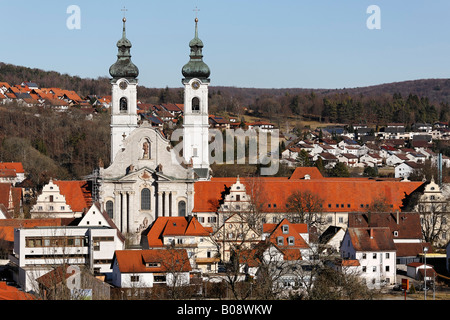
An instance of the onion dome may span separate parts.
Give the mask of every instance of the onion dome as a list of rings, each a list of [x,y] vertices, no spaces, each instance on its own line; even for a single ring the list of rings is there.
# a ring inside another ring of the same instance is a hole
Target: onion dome
[[[189,45],[191,49],[190,54],[190,61],[182,67],[182,73],[185,78],[185,80],[189,81],[189,79],[196,78],[203,80],[207,80],[210,75],[210,70],[207,64],[203,62],[203,56],[202,51],[203,47],[203,43],[198,37],[198,20],[196,17],[195,22],[195,37],[190,41]]]
[[[139,70],[131,61],[131,57],[130,50],[132,46],[131,42],[126,38],[126,30],[125,23],[127,19],[123,18],[123,34],[121,39],[117,43],[118,50],[117,61],[110,67],[109,71],[111,76],[116,79],[121,78],[137,78],[139,74]]]

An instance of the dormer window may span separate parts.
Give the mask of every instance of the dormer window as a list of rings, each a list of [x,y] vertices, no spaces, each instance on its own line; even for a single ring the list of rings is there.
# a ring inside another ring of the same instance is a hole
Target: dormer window
[[[284,245],[284,238],[282,237],[277,237],[277,245],[282,246]]]
[[[288,240],[288,245],[292,245],[290,246],[294,245],[295,241],[293,236],[289,236],[287,240]]]

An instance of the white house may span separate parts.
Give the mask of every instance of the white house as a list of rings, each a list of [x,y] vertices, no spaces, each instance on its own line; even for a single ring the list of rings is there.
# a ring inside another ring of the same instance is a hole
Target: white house
[[[431,265],[418,262],[413,262],[407,265],[407,276],[408,276],[414,279],[422,281],[425,279],[425,268],[426,270],[426,281],[434,281],[436,276],[436,273],[434,269]]]
[[[115,252],[112,267],[113,271],[112,284],[117,287],[124,288],[151,288],[156,284],[160,284],[180,286],[189,284],[191,268],[187,254],[185,249],[151,249],[147,250],[119,250]]]
[[[14,275],[15,281],[26,291],[37,291],[37,286],[35,280],[39,277],[53,269],[55,265],[67,264],[74,265],[88,265],[93,273],[101,273],[107,276],[112,273],[111,264],[114,251],[123,249],[124,243],[118,236],[117,230],[104,226],[87,227],[69,226],[60,226],[58,227],[45,227],[23,228],[15,229],[14,236],[14,248],[13,255],[10,255],[10,261],[17,271]]]
[[[422,166],[419,164],[413,161],[406,161],[397,165],[396,165],[394,170],[395,172],[395,178],[407,178],[413,173],[417,170],[419,170]]]
[[[348,228],[341,245],[340,251],[342,259],[359,260],[360,276],[365,279],[366,283],[369,288],[379,288],[385,284],[395,283],[396,279],[396,248],[389,228],[385,227],[372,227],[368,228]]]
[[[386,164],[389,166],[396,166],[397,164],[405,162],[411,160],[404,154],[392,154],[386,158]]]

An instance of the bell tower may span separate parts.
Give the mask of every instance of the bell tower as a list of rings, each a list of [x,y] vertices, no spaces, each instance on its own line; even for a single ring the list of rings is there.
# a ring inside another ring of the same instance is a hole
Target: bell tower
[[[126,37],[126,19],[124,16],[123,21],[123,32],[122,37],[117,43],[118,50],[117,61],[110,67],[109,71],[111,76],[112,94],[111,121],[111,164],[115,157],[122,147],[122,141],[126,139],[132,131],[138,127],[137,104],[137,90],[139,70],[131,61],[131,57],[130,50],[132,46],[131,42]]]
[[[195,20],[195,37],[189,42],[190,52],[190,60],[182,69],[183,78],[182,83],[184,86],[184,120],[183,125],[184,129],[183,142],[183,155],[186,163],[192,163],[195,172],[202,178],[207,178],[209,175],[209,129],[208,96],[208,87],[210,83],[210,69],[203,61],[203,56],[202,51],[203,47],[203,43],[198,37],[198,17]]]

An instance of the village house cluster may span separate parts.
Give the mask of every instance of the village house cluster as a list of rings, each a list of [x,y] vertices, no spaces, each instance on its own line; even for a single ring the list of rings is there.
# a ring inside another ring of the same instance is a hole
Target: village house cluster
[[[0,183],[0,212],[1,262],[3,270],[9,270],[8,282],[13,282],[22,294],[38,294],[50,298],[56,288],[77,276],[90,279],[82,288],[93,299],[110,299],[115,288],[148,290],[157,286],[196,286],[200,283],[219,283],[226,280],[229,272],[224,266],[237,257],[239,281],[259,277],[261,265],[271,264],[279,270],[282,266],[289,270],[276,280],[276,285],[285,294],[300,290],[309,285],[308,267],[317,262],[317,257],[340,272],[359,275],[370,289],[390,288],[397,283],[397,272],[404,271],[419,283],[423,278],[423,252],[426,247],[431,255],[434,248],[444,247],[448,243],[447,230],[443,230],[439,240],[433,244],[425,241],[422,233],[423,213],[419,210],[402,213],[401,208],[405,195],[419,194],[422,205],[429,205],[431,197],[442,199],[447,196],[436,182],[375,181],[367,178],[324,178],[316,168],[297,168],[291,177],[260,180],[248,178],[212,178],[208,181],[199,181],[194,184],[196,194],[193,211],[185,216],[159,216],[143,230],[139,245],[131,245],[101,204],[93,201],[89,181],[67,181],[51,180],[38,195],[29,220],[20,217],[23,195],[31,190],[25,187],[25,173],[20,163],[2,163],[0,173],[11,176],[9,181]],[[298,223],[288,206],[288,196],[293,191],[314,191],[319,188],[323,197],[317,210],[324,224]],[[372,203],[359,203],[365,199],[375,200],[379,191],[388,189],[390,207],[384,212],[371,212]],[[433,266],[427,265],[427,279],[432,282],[437,277]],[[3,294],[12,295],[10,287],[6,288]],[[88,274],[79,270],[83,266],[89,270]],[[302,272],[292,272],[294,265]],[[450,259],[448,245],[446,262]],[[58,273],[66,275],[64,282]]]
[[[1,163],[0,168],[0,249],[1,276],[7,285],[0,282],[0,297],[56,299],[71,298],[114,299],[133,298],[149,292],[154,295],[164,288],[177,298],[210,297],[207,288],[215,285],[213,293],[226,286],[235,294],[235,288],[253,284],[251,292],[270,292],[273,299],[305,294],[316,285],[317,271],[327,268],[348,276],[355,275],[370,290],[392,288],[399,280],[399,271],[407,272],[414,281],[421,282],[425,276],[429,282],[439,276],[433,266],[425,264],[422,258],[426,249],[448,263],[450,254],[447,204],[449,197],[448,185],[441,181],[410,181],[402,178],[326,177],[315,167],[297,167],[290,176],[215,177],[210,165],[209,128],[240,126],[238,119],[222,119],[208,113],[208,92],[210,69],[203,60],[203,43],[198,36],[198,18],[195,18],[195,37],[189,43],[189,60],[183,67],[184,104],[144,105],[137,100],[138,69],[131,61],[131,43],[126,36],[126,19],[123,19],[122,37],[117,43],[117,61],[110,68],[112,94],[110,99],[99,98],[109,105],[111,119],[111,163],[101,163],[85,181],[65,181],[50,179],[40,191],[28,183],[26,171],[20,163]],[[338,145],[323,139],[320,144],[305,142],[296,147],[310,147],[311,157],[322,157],[327,166],[332,166],[331,155],[353,154],[360,159],[371,154],[367,145],[363,151],[348,139]],[[183,114],[183,164],[173,160],[175,151],[171,143],[158,127],[157,118],[172,123]],[[35,196],[36,200],[30,210],[30,217],[23,217],[23,200]],[[255,122],[246,126],[268,132],[274,129],[273,123]],[[431,219],[439,225],[438,229],[425,229]],[[298,157],[283,153],[285,160]],[[185,288],[193,289],[188,297]],[[264,289],[256,284],[269,284]],[[296,152],[290,146],[287,152]],[[15,284],[16,290],[7,284]]]
[[[378,132],[366,125],[354,125],[350,133],[347,127],[327,127],[309,131],[307,140],[288,136],[287,148],[282,151],[282,162],[289,166],[299,166],[301,153],[306,151],[306,156],[313,164],[320,158],[326,168],[332,168],[338,163],[343,163],[350,168],[390,168],[395,178],[407,178],[413,173],[421,169],[428,160],[432,166],[438,167],[440,161],[442,166],[450,167],[450,158],[444,155],[436,154],[432,149],[434,140],[450,140],[450,131],[447,123],[438,122],[432,125],[428,124],[417,124],[407,133],[403,124],[389,124],[382,128]]]

